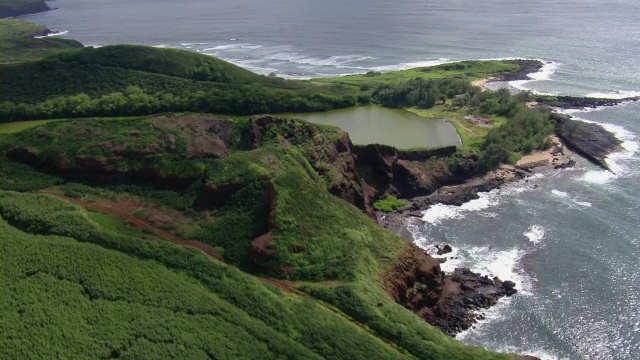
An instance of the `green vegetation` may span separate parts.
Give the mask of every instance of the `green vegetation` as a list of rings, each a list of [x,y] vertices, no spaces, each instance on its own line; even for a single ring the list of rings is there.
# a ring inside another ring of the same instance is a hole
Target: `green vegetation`
[[[162,242],[143,240],[100,226],[91,213],[49,196],[0,192],[0,237],[2,256],[2,314],[0,348],[3,358],[19,358],[162,357],[235,359],[240,358],[264,359],[269,358],[303,359],[328,358],[345,359],[372,358],[399,359],[404,357],[389,345],[318,303],[309,299],[286,294],[230,267],[210,259],[201,253]]]
[[[48,33],[50,31],[45,26],[31,23],[27,22],[23,20],[10,18],[11,19],[0,19],[0,38],[6,39],[15,38],[31,38],[37,36],[43,35]]]
[[[142,183],[93,186],[72,183],[3,158],[0,188],[31,192],[55,187],[66,196],[96,203],[135,196],[145,201],[175,208],[196,225],[188,237],[219,248],[228,266],[204,255],[201,251],[147,238],[156,236],[129,227],[108,215],[92,212],[51,196],[0,191],[0,247],[2,262],[2,307],[3,321],[0,325],[0,353],[5,357],[147,357],[151,356],[237,358],[359,358],[492,359],[509,357],[462,345],[435,329],[389,298],[380,280],[408,245],[402,239],[381,228],[359,210],[326,191],[338,179],[323,172],[331,169],[329,147],[340,138],[333,127],[316,127],[300,121],[284,120],[271,122],[263,131],[261,147],[254,148],[247,143],[248,119],[229,120],[234,131],[230,155],[221,159],[193,158],[181,150],[167,151],[161,140],[175,134],[177,143],[188,140],[185,134],[153,126],[152,120],[128,119],[119,121],[77,120],[49,123],[20,133],[0,135],[0,155],[17,146],[28,147],[46,163],[62,157],[71,163],[79,156],[94,156],[106,159],[118,158],[109,148],[125,142],[132,152],[148,149],[147,166],[174,174],[171,166],[164,168],[153,165],[173,155],[181,166],[203,168],[202,179],[194,179],[194,186],[178,191],[161,190]],[[203,183],[217,186],[240,182],[241,186],[229,199],[206,211],[193,208]],[[255,264],[251,243],[269,227],[271,242],[265,246],[274,255]],[[306,281],[302,283],[289,282],[294,293],[286,293],[266,284],[248,273]],[[265,202],[265,191],[275,190],[274,203]],[[130,158],[118,160],[130,165]]]
[[[485,172],[494,169],[503,163],[512,163],[518,157],[517,153],[529,153],[534,150],[547,149],[551,144],[549,137],[554,131],[554,125],[549,119],[549,114],[541,110],[529,108],[527,104],[531,96],[527,91],[513,96],[506,88],[495,91],[483,91],[464,80],[430,80],[414,79],[403,83],[382,86],[374,94],[374,99],[388,106],[409,107],[409,111],[428,118],[444,118],[452,123],[460,135],[463,145],[462,152],[479,153],[478,171]],[[437,97],[439,93],[450,99],[443,104],[436,106]],[[477,125],[471,120],[480,118],[482,125]],[[450,96],[461,91],[460,95]]]
[[[2,282],[3,286],[2,315],[0,352],[6,357],[38,357],[49,356],[82,358],[90,356],[152,357],[156,356],[236,358],[360,358],[491,359],[508,357],[465,346],[433,328],[388,298],[379,278],[406,246],[405,241],[377,226],[359,210],[325,191],[327,184],[308,161],[336,137],[334,128],[322,127],[313,132],[313,126],[297,121],[284,121],[264,131],[263,146],[249,151],[241,140],[230,157],[216,160],[191,159],[178,149],[163,156],[179,156],[185,163],[206,163],[206,182],[220,184],[234,179],[245,184],[228,202],[205,215],[192,208],[188,216],[201,224],[192,237],[222,249],[227,262],[255,272],[249,261],[250,243],[263,228],[243,229],[265,220],[266,214],[259,207],[266,184],[272,183],[277,193],[270,250],[276,255],[265,263],[259,273],[309,281],[339,280],[334,286],[308,283],[301,288],[310,295],[283,292],[234,267],[220,263],[195,250],[155,240],[107,215],[91,212],[51,196],[0,191],[0,250],[2,254]],[[82,120],[50,123],[24,132],[0,137],[4,151],[16,144],[27,145],[45,160],[56,153],[68,159],[84,154],[109,157],[109,151],[96,153],[96,144],[116,144],[126,140],[133,149],[151,148],[167,134],[141,118],[116,121]],[[189,192],[173,192],[140,185],[115,185],[104,188],[70,184],[60,187],[65,194],[83,198],[88,193],[94,201],[135,192],[144,199],[155,199],[179,208],[169,198],[190,198]],[[21,190],[31,192],[57,185],[64,180],[43,174],[37,182],[34,169],[4,159],[3,164],[13,180],[29,182]],[[233,120],[236,131],[248,131],[245,119]],[[0,179],[0,187],[6,189],[13,184]],[[93,131],[93,136],[79,137],[82,131]],[[35,347],[31,339],[47,339]]]
[[[449,118],[459,130],[465,146],[447,161],[477,161],[479,170],[487,170],[513,158],[514,154],[544,147],[550,129],[547,114],[526,107],[527,94],[512,96],[503,92],[487,92],[470,85],[469,80],[519,70],[518,64],[506,61],[472,61],[382,74],[376,73],[333,79],[294,81],[261,76],[215,58],[184,51],[125,45],[57,51],[82,45],[65,39],[31,39],[42,28],[18,22],[6,22],[0,46],[4,46],[0,83],[0,279],[0,354],[4,358],[119,358],[438,359],[510,359],[503,355],[464,345],[440,332],[389,298],[383,279],[410,250],[406,241],[380,227],[357,208],[334,195],[358,183],[348,175],[354,161],[340,132],[336,128],[277,118],[222,117],[175,112],[197,112],[240,115],[327,110],[371,102],[406,108],[424,116]],[[391,211],[406,204],[392,196],[374,204],[381,211]],[[467,114],[491,118],[491,130],[468,121]]]
[[[394,196],[389,195],[385,198],[375,202],[374,206],[377,210],[389,213],[394,211],[400,207],[404,206],[408,204],[408,202],[399,200]]]
[[[40,36],[50,33],[49,29],[43,26],[29,23],[19,19],[0,19],[0,64],[5,64],[39,60],[45,57],[45,56],[72,49],[82,48],[82,44],[73,40],[57,38],[44,38],[36,39],[35,36]]]
[[[430,80],[450,78],[464,79],[469,81],[484,78],[502,73],[510,73],[518,70],[519,66],[513,62],[509,61],[463,61],[461,62],[424,67],[420,67],[406,70],[387,72],[383,73],[377,72],[371,72],[360,75],[351,75],[342,77],[326,79],[314,79],[314,81],[326,83],[347,85],[360,87],[364,86],[374,89],[381,85],[390,85],[399,83],[418,78],[426,80]]]
[[[12,122],[4,123],[0,123],[0,134],[9,134],[18,132],[51,122],[52,120],[33,120],[31,121]]]
[[[194,80],[227,83],[272,83],[278,80],[259,75],[214,57],[203,55],[193,52],[167,48],[157,48],[133,45],[118,45],[116,46],[107,46],[98,48],[86,47],[79,51],[65,52],[48,57],[46,61],[51,62],[71,63],[81,65],[99,65],[105,67],[143,71]]]

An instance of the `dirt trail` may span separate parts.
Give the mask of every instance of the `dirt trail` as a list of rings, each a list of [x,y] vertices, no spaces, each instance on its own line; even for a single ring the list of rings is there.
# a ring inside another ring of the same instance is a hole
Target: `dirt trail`
[[[132,212],[141,208],[142,204],[132,199],[122,199],[114,202],[105,200],[100,202],[88,202],[68,197],[58,193],[50,192],[45,193],[55,196],[77,205],[107,214],[128,222],[135,227],[149,230],[166,240],[178,245],[191,247],[202,251],[207,255],[220,261],[224,261],[221,255],[212,247],[206,244],[200,242],[183,239],[144,220],[131,214]],[[295,293],[294,284],[288,281],[271,278],[261,277],[256,277],[261,281],[277,287],[289,293]]]
[[[454,118],[450,119],[453,121],[462,128],[466,130],[470,135],[477,136],[481,136],[472,129],[468,128],[463,122],[458,119]]]
[[[124,199],[112,202],[106,200],[101,203],[95,202],[88,202],[68,197],[61,194],[48,192],[48,194],[61,198],[69,202],[107,214],[128,222],[133,226],[139,228],[146,229],[175,244],[195,248],[201,250],[207,255],[221,261],[223,260],[222,256],[211,246],[200,242],[183,239],[175,235],[131,214],[131,212],[140,209],[142,204],[132,199]]]
[[[186,240],[178,237],[170,232],[163,230],[131,214],[131,212],[141,208],[142,204],[132,199],[123,199],[116,201],[111,201],[105,200],[101,203],[84,201],[64,196],[63,194],[52,192],[45,192],[45,193],[65,200],[71,203],[116,217],[117,218],[129,222],[132,226],[149,230],[160,236],[166,240],[178,245],[191,247],[201,250],[207,255],[218,260],[223,261],[222,256],[212,246],[195,241]],[[382,337],[371,331],[368,327],[332,306],[316,298],[313,298],[320,306],[344,318],[352,323],[363,331],[370,334],[386,344],[395,351],[399,351],[401,347],[397,344]],[[294,294],[305,297],[309,297],[309,295],[295,288],[295,282],[271,278],[256,276],[256,278],[265,283],[276,287],[288,293]],[[319,283],[329,286],[334,286],[340,283],[333,281]]]

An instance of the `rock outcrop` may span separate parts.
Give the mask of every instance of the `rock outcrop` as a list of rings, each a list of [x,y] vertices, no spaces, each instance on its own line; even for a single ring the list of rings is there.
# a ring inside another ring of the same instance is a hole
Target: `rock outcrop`
[[[386,195],[393,195],[404,198],[410,198],[430,194],[443,185],[460,182],[475,171],[475,162],[471,159],[462,158],[457,167],[451,168],[443,159],[455,154],[456,150],[455,146],[431,150],[413,151],[402,151],[390,146],[374,144],[363,146],[355,146],[354,151],[356,158],[356,169],[365,182],[369,185],[375,198],[380,198]]]
[[[233,140],[233,127],[231,122],[226,119],[208,116],[161,116],[147,120],[159,129],[179,132],[186,145],[186,156],[189,158],[223,158],[229,155]],[[169,133],[165,137],[165,145],[169,151],[174,151],[179,146],[177,136],[173,134]]]
[[[585,122],[576,120],[567,115],[553,113],[550,118],[556,122],[556,132],[566,145],[576,152],[580,154],[593,163],[602,167],[607,170],[612,171],[606,161],[606,157],[611,153],[622,150],[621,146],[622,142],[611,133],[598,124]]]
[[[315,126],[307,122],[267,115],[251,117],[250,138],[253,148],[257,148],[270,141],[275,141],[282,146],[303,146],[306,159],[318,175],[325,178],[329,192],[361,209],[371,217],[375,219],[375,213],[373,207],[373,193],[370,186],[363,180],[356,168],[356,159],[353,145],[347,133],[341,130],[336,130],[335,136],[327,136]]]
[[[588,97],[566,96],[555,96],[548,99],[541,98],[541,103],[549,107],[565,109],[574,109],[593,108],[605,106],[612,106],[617,105],[623,102],[632,101],[639,101],[640,97],[632,97],[620,99],[594,98]]]
[[[451,275],[445,275],[440,268],[440,261],[430,256],[418,248],[412,245],[406,252],[399,257],[394,268],[385,277],[385,285],[390,296],[397,302],[449,335],[453,336],[459,332],[468,329],[472,324],[483,316],[479,310],[488,308],[496,304],[501,297],[514,295],[517,291],[513,282],[507,281],[502,281],[496,277],[492,279],[472,272],[467,269],[456,269]]]

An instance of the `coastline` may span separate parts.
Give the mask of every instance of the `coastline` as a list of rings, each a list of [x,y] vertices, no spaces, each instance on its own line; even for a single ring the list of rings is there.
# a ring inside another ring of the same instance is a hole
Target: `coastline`
[[[422,218],[422,212],[437,204],[460,205],[479,197],[478,193],[491,191],[511,182],[524,181],[529,177],[553,169],[562,169],[574,166],[576,155],[560,138],[554,135],[552,139],[554,145],[548,150],[534,152],[525,156],[513,165],[503,165],[498,169],[481,176],[472,177],[461,184],[442,186],[430,195],[406,199],[410,203],[391,213],[376,212],[378,223],[389,231],[401,236],[414,245],[415,241],[409,228],[413,220]],[[517,294],[518,285],[510,280],[479,275],[466,268],[456,268],[453,272],[443,275],[441,296],[435,304],[418,306],[409,299],[404,305],[421,317],[447,334],[454,337],[459,333],[472,327],[476,322],[484,320],[483,311],[497,304],[499,299]],[[437,254],[430,253],[423,249],[419,250],[430,257],[434,255],[445,255],[453,251],[449,244],[440,244],[435,247]],[[434,258],[439,263],[445,263],[447,258]]]

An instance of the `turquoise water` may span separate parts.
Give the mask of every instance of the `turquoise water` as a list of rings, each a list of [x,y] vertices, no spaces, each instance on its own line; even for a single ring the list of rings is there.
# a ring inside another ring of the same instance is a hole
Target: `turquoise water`
[[[381,144],[393,146],[400,149],[423,148],[437,148],[452,145],[461,146],[461,140],[454,127],[449,123],[441,119],[426,119],[403,110],[386,108],[378,106],[370,105],[317,113],[293,114],[293,117],[301,118],[313,123],[336,126],[348,132],[353,143],[358,145]]]
[[[532,1],[404,0],[392,2],[377,0],[328,0],[324,1],[284,0],[154,1],[142,0],[89,2],[78,0],[56,0],[52,4],[60,10],[26,17],[29,21],[39,22],[90,45],[129,43],[176,47],[214,55],[261,73],[275,72],[289,77],[316,77],[399,69],[456,60],[522,57],[545,60],[546,67],[530,81],[513,83],[515,87],[550,93],[620,97],[640,94],[640,1],[623,0],[544,0]],[[576,114],[584,119],[606,124],[625,140],[626,151],[611,157],[617,175],[608,174],[581,160],[575,169],[556,171],[491,193],[460,208],[432,207],[414,227],[416,242],[427,249],[434,243],[452,243],[458,254],[457,264],[517,281],[520,293],[487,313],[488,319],[458,338],[463,341],[493,349],[536,354],[546,359],[640,359],[640,271],[637,266],[640,261],[640,164],[636,140],[640,132],[640,104],[627,105]],[[444,268],[457,266],[450,260]]]

